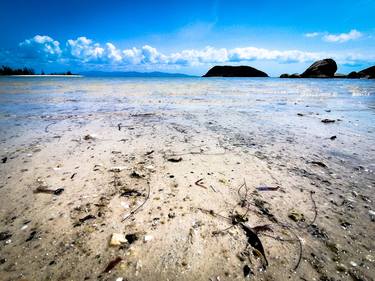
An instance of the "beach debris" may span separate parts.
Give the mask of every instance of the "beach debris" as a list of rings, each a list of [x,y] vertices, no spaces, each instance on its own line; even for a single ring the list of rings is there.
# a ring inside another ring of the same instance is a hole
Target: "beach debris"
[[[32,230],[30,234],[29,235],[29,236],[26,240],[26,242],[28,242],[35,239],[37,235],[37,231],[35,229],[33,230]]]
[[[133,171],[130,175],[130,177],[135,178],[139,178],[137,179],[142,178],[142,176],[139,172],[135,171]]]
[[[87,141],[91,140],[95,140],[97,138],[96,135],[92,135],[88,134],[84,136],[83,139]]]
[[[123,124],[119,123],[117,125],[119,131],[121,131],[121,127],[122,125]]]
[[[97,218],[93,215],[90,214],[84,217],[79,219],[78,222],[74,223],[73,226],[76,227],[80,226],[81,225],[86,221],[89,220],[95,219]]]
[[[34,193],[43,193],[56,195],[58,195],[56,196],[61,195],[64,190],[64,188],[50,189],[49,189],[44,186],[39,186],[35,191],[34,189]]]
[[[245,265],[243,268],[244,278],[245,276],[245,278],[250,276],[250,274],[254,274],[253,273],[251,269],[248,265]]]
[[[288,215],[288,217],[292,220],[296,222],[305,221],[305,219],[304,214],[298,212],[294,210],[295,211],[291,211]]]
[[[281,187],[277,186],[259,186],[255,188],[259,191],[276,191]]]
[[[147,156],[152,155],[150,154],[154,153],[154,150],[149,150],[151,151],[148,151],[144,154]]]
[[[167,215],[169,216],[167,217],[171,219],[176,217],[176,216],[175,212],[171,212]]]
[[[267,216],[270,221],[277,223],[278,221],[277,219],[265,205],[267,202],[263,200],[256,198],[254,200],[255,207],[256,206],[262,214]]]
[[[301,113],[297,113],[297,115],[301,117],[305,115]]]
[[[143,194],[137,190],[133,189],[125,189],[121,194],[120,196],[124,197],[139,196],[143,196]]]
[[[9,231],[3,231],[5,232],[0,232],[0,241],[6,240],[12,237],[12,233]]]
[[[110,244],[109,242],[110,246],[121,246],[119,245],[123,244],[127,242],[127,240],[124,234],[118,233],[113,233],[111,237]]]
[[[103,273],[107,273],[111,271],[116,265],[122,261],[122,258],[120,257],[116,257],[115,259],[109,262],[107,266],[104,270]]]
[[[330,119],[322,119],[321,122],[324,123],[332,123],[336,122],[336,120]]]
[[[139,239],[139,235],[135,233],[130,233],[132,234],[126,234],[125,237],[128,243],[131,244],[138,240]]]
[[[71,180],[75,177],[77,173],[73,173],[70,178]]]
[[[109,168],[109,172],[120,172],[128,168],[124,166],[116,166],[114,167]]]
[[[172,157],[167,159],[169,160],[167,161],[175,163],[180,162],[181,162],[183,158],[181,157]]]
[[[335,135],[334,135],[330,137],[330,140],[334,140],[338,137]]]
[[[313,224],[312,224],[307,227],[307,231],[313,236],[318,239],[324,240],[328,240],[328,236],[326,232],[318,227],[317,225]]]
[[[271,232],[273,231],[270,226],[269,224],[264,224],[266,225],[260,225],[253,227],[252,228],[253,231],[257,234],[263,232],[269,231]]]
[[[203,188],[207,189],[207,187],[203,185],[203,178],[200,179],[195,182],[195,185],[199,186]]]
[[[7,157],[3,157],[1,160],[2,163],[6,163],[8,159]]]
[[[311,161],[311,165],[312,164],[325,168],[327,168],[326,164],[322,163],[324,162],[316,161]]]
[[[246,234],[248,243],[258,252],[260,253],[260,254],[264,259],[264,267],[268,266],[268,263],[263,246],[261,242],[261,241],[257,235],[251,228],[247,226],[243,223],[241,223],[239,224]]]
[[[247,222],[248,220],[245,216],[238,213],[234,213],[236,214],[230,216],[231,222],[234,225],[238,225],[236,224]]]
[[[150,117],[155,115],[155,113],[139,113],[137,114],[132,114],[129,116],[134,117]]]
[[[152,240],[153,240],[153,236],[151,235],[145,235],[144,238],[144,242],[146,243]]]
[[[346,221],[342,221],[340,224],[342,228],[346,230],[347,228],[351,227],[351,223],[350,223]]]

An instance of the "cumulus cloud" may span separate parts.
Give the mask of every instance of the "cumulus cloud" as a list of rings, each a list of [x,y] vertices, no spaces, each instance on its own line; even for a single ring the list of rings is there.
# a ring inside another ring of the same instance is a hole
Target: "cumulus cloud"
[[[336,42],[341,43],[357,39],[363,36],[364,35],[360,32],[354,29],[351,30],[351,31],[347,33],[335,34],[328,34],[323,37],[324,40],[328,42]]]
[[[239,63],[259,60],[266,61],[274,61],[280,63],[294,63],[309,62],[328,57],[335,57],[334,54],[321,53],[317,52],[307,52],[299,50],[276,50],[253,47],[254,46],[230,49],[224,48],[217,48],[209,46],[202,49],[190,49],[168,54],[163,54],[153,47],[148,45],[139,48],[135,47],[126,49],[121,49],[109,42],[102,44],[93,41],[93,40],[83,36],[75,39],[69,39],[65,44],[61,44],[57,41],[48,36],[36,35],[35,37],[26,40],[19,44],[21,58],[29,58],[38,61],[50,61],[63,62],[67,64],[86,65],[84,64],[97,65],[132,66],[143,65],[161,65],[191,66],[208,64]],[[359,37],[358,32],[354,30],[347,34],[333,35],[326,35],[335,37],[327,37],[334,42],[340,42],[349,38]],[[352,61],[359,58],[352,55],[347,55],[339,58],[346,61]]]
[[[60,43],[48,36],[37,35],[32,38],[24,41],[19,44],[20,56],[29,59],[55,59],[61,55],[62,51],[60,47]]]

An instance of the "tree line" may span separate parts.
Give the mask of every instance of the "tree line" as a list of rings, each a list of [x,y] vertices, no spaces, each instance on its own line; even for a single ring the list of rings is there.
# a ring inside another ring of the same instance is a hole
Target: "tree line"
[[[0,75],[36,75],[36,73],[34,70],[34,69],[26,67],[22,68],[14,68],[14,69],[8,66],[4,66],[4,64],[0,69]],[[47,75],[73,75],[71,71],[68,71],[66,72],[57,73],[59,72],[53,72]],[[42,70],[40,74],[41,75],[46,75],[43,70]]]

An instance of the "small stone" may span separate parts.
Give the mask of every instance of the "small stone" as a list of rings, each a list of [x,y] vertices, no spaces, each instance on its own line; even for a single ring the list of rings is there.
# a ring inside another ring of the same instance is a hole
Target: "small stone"
[[[350,261],[350,265],[354,267],[357,267],[358,265],[356,262],[352,261]]]
[[[153,240],[153,236],[149,235],[145,235],[144,238],[144,242],[148,242],[152,240]]]
[[[123,278],[121,277],[119,277],[115,280],[118,281],[123,281]]]
[[[26,224],[22,226],[21,229],[22,230],[24,230],[28,228],[28,225]]]
[[[171,218],[171,219],[176,217],[176,214],[173,212],[172,212],[168,214],[168,217]]]
[[[368,213],[370,217],[371,221],[375,222],[375,211],[371,210],[369,210]]]
[[[341,263],[336,266],[337,271],[342,272],[347,272],[348,270],[348,268],[343,264]]]
[[[128,168],[124,166],[115,166],[117,167],[112,167],[108,170],[111,172],[120,172]]]
[[[293,211],[289,213],[288,217],[294,221],[297,222],[301,221],[305,221],[305,219],[303,214],[296,211]]]
[[[373,256],[369,254],[365,256],[365,260],[371,262],[375,262],[375,260],[374,256]]]
[[[351,192],[353,196],[357,197],[358,195],[359,194],[355,191],[353,191]]]
[[[118,246],[127,242],[127,240],[124,234],[114,233],[113,232],[110,242],[110,246]]]

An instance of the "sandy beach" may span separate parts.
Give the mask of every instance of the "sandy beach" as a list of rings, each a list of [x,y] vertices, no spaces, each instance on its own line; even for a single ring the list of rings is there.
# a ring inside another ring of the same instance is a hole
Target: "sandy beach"
[[[323,80],[231,79],[145,79],[45,78],[41,79],[5,78],[0,80],[0,157],[0,280],[290,280],[374,280],[375,272],[375,184],[374,85],[373,81]]]

